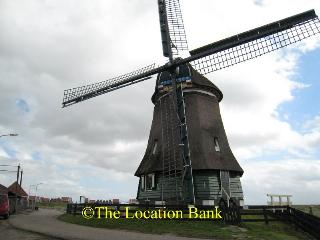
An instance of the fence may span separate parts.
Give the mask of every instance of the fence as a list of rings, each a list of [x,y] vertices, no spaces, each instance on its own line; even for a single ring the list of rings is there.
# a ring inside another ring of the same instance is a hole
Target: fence
[[[290,218],[290,220],[297,228],[301,228],[303,230],[307,232],[313,236],[317,239],[320,239],[320,218],[319,218],[315,216],[301,211],[290,207],[288,207],[288,212],[291,214],[288,214]]]
[[[287,211],[287,206],[275,206],[255,205],[250,205],[252,206],[247,206],[247,208],[245,209],[241,209],[240,212],[241,218],[241,222],[265,222],[265,224],[269,224],[269,222],[276,221],[284,221],[284,217],[280,218],[276,213],[283,213]],[[246,216],[250,216],[250,218],[246,218]]]
[[[241,210],[241,216],[249,215],[262,216],[264,218],[256,218],[246,219],[242,217],[241,222],[253,222],[264,221],[267,225],[271,221],[280,221],[292,224],[297,228],[299,228],[308,233],[317,239],[320,239],[320,218],[315,216],[296,209],[289,206],[248,206],[248,210]]]

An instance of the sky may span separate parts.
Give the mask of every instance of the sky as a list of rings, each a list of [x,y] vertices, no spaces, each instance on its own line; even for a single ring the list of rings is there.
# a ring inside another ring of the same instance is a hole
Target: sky
[[[30,185],[41,183],[36,194],[48,197],[70,196],[77,202],[81,194],[91,199],[106,199],[119,198],[124,201],[136,197],[138,178],[133,175],[143,157],[147,142],[153,114],[153,105],[150,99],[154,90],[155,78],[66,108],[61,108],[63,90],[100,81],[120,75],[154,63],[160,64],[166,61],[162,54],[157,5],[157,0],[98,0],[94,1],[80,0],[55,1],[32,0],[28,1],[0,0],[0,134],[19,133],[18,137],[0,137],[0,164],[16,165],[20,163],[24,172],[22,185],[27,192],[33,195],[35,191]],[[298,204],[320,204],[320,144],[320,106],[319,95],[320,37],[316,36],[286,48],[208,75],[206,76],[222,90],[224,98],[220,104],[224,125],[233,153],[244,170],[244,174],[241,178],[246,204],[266,204],[268,193],[293,195],[292,202]],[[190,50],[235,34],[311,9],[320,15],[320,1],[284,0],[253,0],[231,1],[202,0],[198,1],[180,0]],[[0,183],[7,186],[15,180],[15,172],[0,172]]]

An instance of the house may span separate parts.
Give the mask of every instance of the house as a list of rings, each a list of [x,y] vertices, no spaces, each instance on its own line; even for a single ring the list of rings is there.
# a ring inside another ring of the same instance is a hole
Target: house
[[[0,184],[0,194],[7,194],[9,198],[13,199],[15,196],[15,195],[11,190],[10,192],[9,188],[5,187],[4,185]]]
[[[45,197],[40,197],[40,202],[43,203],[49,203],[50,201],[50,199]]]
[[[61,199],[59,198],[51,198],[50,202],[61,202]]]
[[[30,195],[29,198],[30,201],[35,201],[36,197],[37,196]]]
[[[27,198],[28,196],[28,195],[22,187],[15,181],[15,182],[11,184],[8,188],[8,190],[14,194],[15,196],[16,194],[18,198]]]
[[[119,204],[120,202],[120,200],[118,199],[113,199],[112,202],[112,204]]]
[[[49,203],[50,201],[50,199],[45,197],[36,196],[30,195],[29,197],[29,201],[35,201],[36,198],[37,201],[35,202],[45,203]]]
[[[61,202],[66,203],[72,203],[72,198],[70,197],[61,197]]]
[[[17,210],[24,209],[28,207],[28,195],[20,185],[16,182],[13,182],[7,189],[5,186],[1,185],[0,187],[0,191],[8,194],[9,199],[10,203],[10,211],[11,213],[16,211]]]
[[[138,200],[136,199],[129,199],[129,204],[139,204]]]
[[[41,198],[38,196],[31,195],[28,197],[29,201],[35,201],[36,198],[36,202],[41,202]]]
[[[9,189],[1,184],[0,185],[0,194],[8,194],[9,190]]]

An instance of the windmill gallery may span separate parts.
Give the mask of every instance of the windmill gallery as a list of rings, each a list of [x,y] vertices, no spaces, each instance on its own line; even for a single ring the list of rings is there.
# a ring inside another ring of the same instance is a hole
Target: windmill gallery
[[[183,53],[188,52],[188,46],[181,13],[179,0],[158,0],[158,6],[163,54],[169,60],[167,64],[161,66],[151,65],[124,75],[90,85],[65,90],[62,105],[65,107],[148,79],[157,74],[154,92],[151,99],[154,106],[153,118],[147,146],[144,156],[135,173],[139,180],[137,195],[138,203],[149,203],[157,205],[178,204],[189,204],[218,206],[243,205],[243,194],[240,179],[244,172],[231,150],[223,124],[219,108],[219,104],[223,98],[221,90],[208,79],[204,75],[257,57],[318,34],[320,30],[319,20],[314,11],[310,10],[227,38],[190,51],[188,56],[184,58],[179,57]]]

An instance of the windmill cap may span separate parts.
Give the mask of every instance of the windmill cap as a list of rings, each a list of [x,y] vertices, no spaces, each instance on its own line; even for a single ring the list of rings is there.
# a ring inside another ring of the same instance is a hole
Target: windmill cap
[[[201,89],[206,90],[214,94],[217,98],[220,103],[221,99],[222,101],[223,95],[220,89],[214,84],[204,76],[194,69],[191,65],[192,64],[187,63],[187,64],[180,65],[178,71],[176,79],[177,82],[190,82],[193,84],[192,87]],[[159,89],[168,85],[172,84],[170,72],[166,71],[159,74],[158,74],[156,82],[155,91],[151,99],[154,104],[161,95],[162,95]]]

